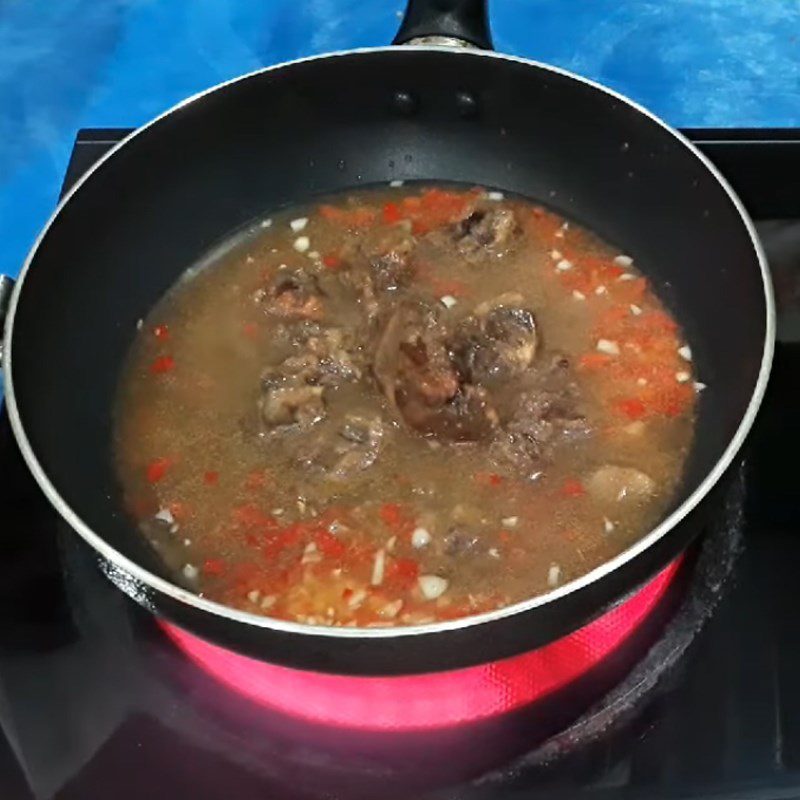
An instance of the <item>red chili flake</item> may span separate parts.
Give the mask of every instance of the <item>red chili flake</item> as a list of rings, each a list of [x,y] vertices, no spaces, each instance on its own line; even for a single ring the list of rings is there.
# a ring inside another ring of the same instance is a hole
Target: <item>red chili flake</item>
[[[216,471],[205,471],[203,478],[204,484],[209,486],[213,486],[217,484],[219,479],[219,473]]]
[[[399,206],[393,202],[387,202],[383,208],[383,219],[386,224],[394,224],[401,221],[403,217]]]
[[[632,420],[638,420],[644,417],[648,411],[644,402],[637,398],[629,398],[617,402],[615,408],[621,413]]]
[[[414,559],[406,558],[390,559],[386,565],[385,580],[389,583],[398,584],[405,587],[410,587],[416,580],[419,574],[419,565]]]
[[[225,571],[226,567],[225,563],[222,559],[216,558],[218,559],[206,559],[203,564],[202,570],[205,575],[212,576],[221,576]]]
[[[585,489],[583,485],[579,480],[573,479],[567,479],[562,486],[561,490],[561,494],[568,497],[578,497],[585,494]]]
[[[477,472],[474,476],[475,481],[480,484],[492,486],[500,486],[503,482],[503,477],[495,473]]]
[[[348,601],[351,599],[354,594],[354,590],[348,587],[342,591],[341,596],[343,600]]]
[[[341,267],[342,263],[342,259],[337,256],[333,254],[330,254],[323,256],[322,261],[325,267],[332,270],[337,270]]]
[[[170,337],[169,329],[166,324],[162,324],[155,327],[153,331],[154,335],[157,339],[161,341],[167,341]]]
[[[250,339],[254,339],[258,336],[259,328],[257,324],[253,322],[245,322],[242,327],[243,334]]]
[[[168,355],[158,356],[151,364],[150,369],[151,373],[156,374],[163,374],[169,372],[175,368],[175,361],[173,357]]]
[[[379,515],[382,521],[389,527],[396,527],[403,521],[404,517],[400,504],[394,503],[384,503],[379,510]]]
[[[146,468],[146,478],[148,482],[152,484],[161,481],[166,474],[172,463],[171,459],[163,457],[154,460],[149,463]]]
[[[498,538],[502,544],[508,544],[512,539],[511,534],[507,530],[503,529],[498,532]]]
[[[345,545],[339,540],[333,534],[326,530],[321,530],[315,538],[316,543],[319,549],[325,556],[335,558],[341,557],[345,551]]]

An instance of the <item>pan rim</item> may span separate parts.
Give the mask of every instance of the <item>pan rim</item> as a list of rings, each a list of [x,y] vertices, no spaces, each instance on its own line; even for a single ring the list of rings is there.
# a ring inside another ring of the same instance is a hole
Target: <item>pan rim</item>
[[[24,262],[12,294],[4,330],[5,349],[3,371],[7,409],[12,429],[25,462],[43,493],[67,524],[91,546],[106,563],[126,574],[126,580],[118,587],[131,594],[131,579],[178,602],[233,622],[286,634],[338,639],[392,639],[457,631],[516,616],[553,603],[587,587],[630,562],[654,545],[702,502],[735,459],[753,424],[765,394],[774,354],[776,327],[776,316],[772,282],[766,258],[752,221],[739,198],[714,164],[687,138],[640,104],[602,84],[564,69],[530,59],[485,50],[458,49],[437,45],[392,45],[337,51],[305,57],[260,68],[209,87],[185,98],[132,132],[115,145],[87,170],[61,200],[39,233]],[[703,165],[727,195],[746,229],[759,265],[764,293],[765,311],[765,336],[759,373],[749,402],[736,430],[719,459],[695,488],[677,508],[644,536],[620,553],[581,576],[548,592],[496,610],[444,622],[391,628],[350,628],[301,624],[237,610],[200,596],[150,572],[113,547],[79,517],[60,495],[34,453],[22,422],[13,383],[13,330],[16,313],[26,276],[47,233],[63,209],[97,170],[120,150],[142,133],[181,109],[227,86],[264,74],[274,72],[300,64],[352,56],[415,52],[435,52],[463,58],[489,58],[530,66],[589,86],[637,111],[671,135]],[[147,597],[148,589],[140,589]]]

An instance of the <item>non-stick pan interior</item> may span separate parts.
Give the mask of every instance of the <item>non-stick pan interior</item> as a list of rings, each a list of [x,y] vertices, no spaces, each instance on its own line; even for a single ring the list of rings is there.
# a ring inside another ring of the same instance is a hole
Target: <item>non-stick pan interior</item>
[[[111,409],[120,365],[135,333],[135,325],[187,266],[225,235],[270,209],[317,194],[392,179],[447,179],[494,187],[533,197],[582,222],[635,257],[684,326],[704,382],[696,446],[688,468],[684,497],[704,479],[734,436],[756,386],[767,326],[764,290],[756,252],[734,202],[697,157],[669,131],[622,101],[574,78],[490,54],[397,48],[311,60],[260,73],[226,86],[182,107],[144,130],[95,171],[56,218],[38,247],[24,281],[14,323],[10,372],[19,416],[36,457],[59,494],[83,521],[123,553],[160,572],[121,509],[111,462]]]

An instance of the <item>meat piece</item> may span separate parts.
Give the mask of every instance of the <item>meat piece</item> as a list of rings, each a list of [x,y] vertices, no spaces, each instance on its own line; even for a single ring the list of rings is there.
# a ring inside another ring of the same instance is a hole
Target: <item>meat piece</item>
[[[335,481],[345,481],[369,468],[377,460],[385,438],[386,427],[380,417],[368,417],[353,414],[347,415],[342,426],[338,429],[329,429],[318,436],[315,441],[301,451],[298,459],[306,468],[322,474]]]
[[[323,387],[317,386],[288,386],[272,388],[263,393],[259,401],[259,409],[263,423],[270,428],[291,425],[297,425],[301,428],[308,428],[325,417],[325,406],[323,396]]]
[[[641,502],[651,497],[655,492],[656,486],[654,480],[645,473],[635,468],[618,466],[609,464],[598,468],[589,477],[586,482],[586,486],[590,494],[598,501],[609,504],[625,501]]]
[[[580,397],[577,384],[570,380],[568,359],[556,357],[547,368],[542,370],[533,387],[522,393],[508,423],[497,434],[491,448],[493,456],[514,466],[530,479],[536,477],[559,445],[574,438],[588,435],[591,431],[585,416],[580,409]]]
[[[254,300],[270,315],[285,319],[322,319],[323,309],[321,290],[315,277],[303,270],[279,269],[267,286],[255,291]]]
[[[478,549],[481,542],[481,537],[476,533],[462,526],[451,526],[442,539],[442,543],[441,548],[444,554],[451,557],[457,557],[472,553]]]
[[[485,304],[476,308],[476,314],[462,322],[451,343],[451,347],[456,363],[465,379],[473,382],[489,384],[518,376],[528,369],[533,362],[537,351],[537,329],[533,313],[522,305],[522,295],[510,294],[499,297],[491,304]]]
[[[455,396],[459,388],[458,376],[445,344],[446,332],[439,320],[437,310],[432,306],[421,301],[407,301],[400,305],[388,320],[379,338],[373,361],[373,371],[380,386],[389,401],[396,407],[407,406],[433,407],[442,405]]]
[[[520,228],[513,210],[492,204],[492,207],[478,206],[466,217],[453,225],[449,231],[460,253],[470,260],[487,256],[500,257],[510,250],[520,232]]]
[[[456,441],[466,441],[484,438],[498,421],[484,389],[463,383],[446,344],[446,330],[439,320],[437,309],[420,301],[409,301],[402,304],[388,321],[378,343],[373,364],[374,374],[383,392],[408,425],[422,433]]]
[[[416,243],[414,237],[400,229],[394,228],[389,232],[373,247],[364,246],[374,289],[379,293],[396,290],[408,286],[413,276],[413,271],[411,263],[411,255]]]

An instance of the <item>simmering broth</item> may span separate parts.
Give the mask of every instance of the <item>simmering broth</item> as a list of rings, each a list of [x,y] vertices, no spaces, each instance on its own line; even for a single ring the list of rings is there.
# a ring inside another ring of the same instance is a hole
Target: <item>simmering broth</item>
[[[535,596],[587,572],[632,544],[658,522],[676,489],[692,441],[696,392],[690,350],[680,331],[631,260],[590,233],[529,201],[477,189],[412,185],[355,191],[265,219],[200,270],[191,270],[154,308],[138,331],[119,385],[114,456],[130,513],[181,583],[211,599],[249,611],[311,624],[358,626],[418,624],[469,615]]]

